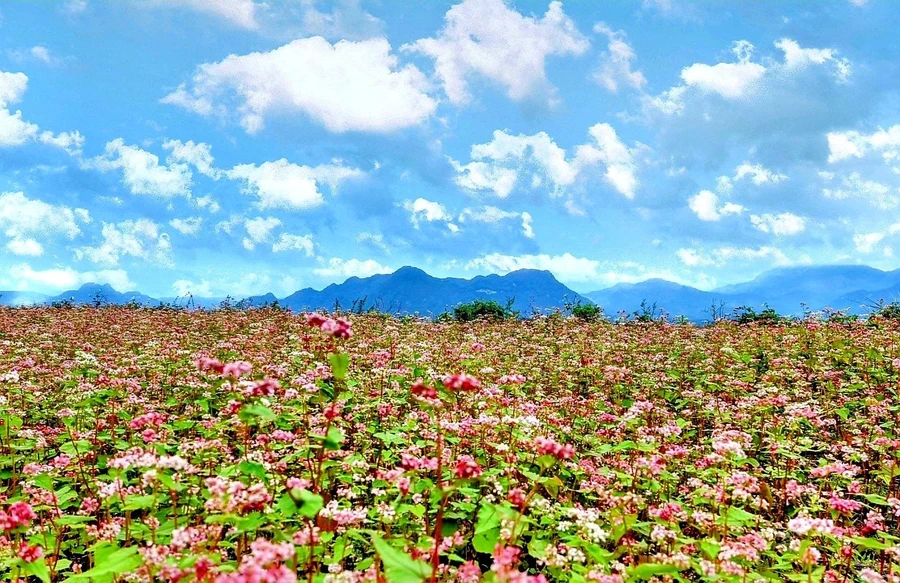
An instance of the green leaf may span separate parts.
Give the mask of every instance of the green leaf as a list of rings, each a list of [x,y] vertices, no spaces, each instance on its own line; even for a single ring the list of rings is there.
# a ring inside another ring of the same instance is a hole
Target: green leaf
[[[643,563],[632,568],[630,571],[631,578],[642,580],[646,580],[657,575],[677,573],[679,570],[677,566],[667,564]]]
[[[338,450],[343,442],[345,437],[342,431],[335,427],[331,427],[328,432],[324,440],[325,448],[331,450]]]
[[[26,574],[39,578],[44,583],[50,583],[51,579],[49,570],[43,558],[30,563],[28,563],[23,561],[22,568]]]
[[[483,504],[478,512],[473,541],[473,546],[475,550],[481,553],[492,553],[500,538],[500,533],[501,517],[497,506],[490,504]]]
[[[140,496],[126,496],[124,510],[137,510],[149,508],[154,504],[155,497],[152,495],[144,495]]]
[[[127,547],[109,552],[111,545],[103,545],[95,551],[96,564],[94,568],[72,576],[68,580],[93,579],[120,575],[138,568],[143,562],[136,547]]]
[[[315,517],[324,505],[324,500],[322,496],[313,493],[307,490],[301,490],[297,498],[300,503],[301,503],[297,510],[297,513],[304,517],[311,519]]]
[[[752,521],[757,520],[757,516],[742,509],[737,507],[730,507],[726,515],[726,521],[729,526],[742,526],[747,524]]]
[[[421,583],[432,574],[432,567],[425,562],[414,559],[404,552],[393,548],[379,536],[375,536],[372,541],[383,564],[388,581],[392,583]]]
[[[278,416],[269,408],[259,404],[249,404],[243,406],[239,412],[238,416],[241,421],[246,423],[255,419],[258,419],[264,422],[267,421],[274,421]]]
[[[342,353],[332,353],[327,356],[331,367],[334,378],[338,380],[345,380],[347,372],[349,368],[349,355]]]
[[[266,473],[265,466],[258,462],[247,460],[240,462],[238,467],[241,472],[245,474],[256,478],[262,481],[266,479]]]

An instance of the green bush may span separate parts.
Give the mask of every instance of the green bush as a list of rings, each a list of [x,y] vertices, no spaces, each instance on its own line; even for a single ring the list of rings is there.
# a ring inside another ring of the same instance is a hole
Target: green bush
[[[455,320],[462,322],[467,322],[482,319],[504,320],[517,318],[519,314],[511,308],[515,299],[508,300],[505,306],[493,300],[482,300],[478,299],[468,303],[464,303],[456,306],[453,311],[453,316]]]
[[[603,309],[594,304],[584,304],[578,303],[571,308],[571,312],[574,317],[581,320],[591,322],[603,319],[604,315]]]
[[[756,323],[764,325],[775,325],[790,322],[792,318],[780,315],[772,308],[765,304],[762,310],[757,312],[755,309],[749,306],[740,306],[735,309],[735,321],[739,324],[747,324]]]
[[[878,306],[873,315],[889,320],[900,321],[900,302],[895,301],[887,304],[882,303]]]

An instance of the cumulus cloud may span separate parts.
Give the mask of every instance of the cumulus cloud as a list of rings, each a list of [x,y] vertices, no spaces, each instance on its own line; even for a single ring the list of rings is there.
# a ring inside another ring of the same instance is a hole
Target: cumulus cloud
[[[86,283],[110,284],[114,289],[127,291],[136,287],[125,270],[115,269],[91,271],[78,271],[70,267],[56,267],[44,269],[34,269],[27,262],[10,267],[8,274],[14,282],[13,286],[17,289],[31,289],[35,287],[54,290],[74,289]]]
[[[204,220],[200,217],[192,217],[184,219],[176,218],[170,221],[170,226],[183,235],[194,235],[198,233],[202,226]]]
[[[308,235],[299,235],[286,233],[282,233],[277,241],[272,245],[272,252],[301,251],[308,257],[314,256],[314,242],[312,236]]]
[[[774,214],[750,215],[751,224],[757,229],[765,233],[769,233],[779,236],[789,236],[798,234],[804,231],[807,223],[807,219],[789,212]]]
[[[777,183],[787,179],[786,175],[774,172],[766,168],[759,164],[752,165],[746,162],[737,167],[734,176],[734,180],[740,180],[745,178],[749,178],[753,184],[758,185],[769,183]]]
[[[714,193],[708,190],[702,190],[688,200],[689,207],[697,216],[700,220],[707,221],[718,221],[725,216],[739,214],[746,210],[744,206],[730,202],[719,204],[719,197]]]
[[[38,125],[24,120],[21,110],[11,111],[10,106],[21,101],[27,88],[28,78],[25,74],[20,72],[14,73],[0,71],[0,148],[19,146],[34,141],[62,149],[72,154],[79,154],[84,143],[84,137],[77,131],[55,134],[49,131],[41,131]]]
[[[790,257],[777,247],[771,246],[762,246],[757,248],[749,247],[723,246],[708,252],[693,248],[681,248],[675,254],[683,264],[690,267],[705,266],[712,266],[721,267],[736,261],[748,262],[753,261],[761,261],[770,266],[786,266],[812,263],[808,255],[800,255],[794,258]]]
[[[608,48],[600,57],[599,65],[592,74],[593,80],[612,93],[617,93],[623,87],[638,90],[642,90],[647,81],[642,72],[633,70],[633,63],[636,59],[636,55],[632,47],[627,43],[624,31],[614,31],[602,21],[594,25],[594,33],[606,35],[608,42]]]
[[[237,116],[246,133],[255,134],[263,129],[267,119],[277,115],[287,116],[302,114],[332,132],[360,132],[387,133],[418,125],[430,118],[438,103],[427,94],[428,81],[414,65],[401,66],[387,39],[377,38],[360,41],[339,41],[333,45],[320,36],[296,40],[272,51],[229,56],[220,62],[202,64],[197,69],[189,86],[185,83],[163,98],[163,103],[176,105],[203,116]]]
[[[496,225],[505,220],[521,220],[521,226],[522,234],[528,238],[533,239],[535,235],[532,224],[533,220],[532,215],[527,212],[523,212],[505,211],[497,207],[491,206],[486,206],[479,208],[470,208],[464,209],[457,219],[462,224],[469,222],[478,222],[487,224]]]
[[[562,2],[552,1],[542,18],[522,16],[501,0],[465,0],[450,9],[445,16],[445,25],[435,38],[423,38],[402,48],[429,56],[435,60],[435,75],[440,81],[449,100],[456,105],[467,104],[472,98],[469,83],[473,77],[486,79],[503,87],[509,98],[518,101],[531,97],[553,97],[554,89],[547,78],[545,67],[548,56],[580,55],[587,51],[590,45],[588,41],[578,30],[574,22],[563,12]]]
[[[15,255],[32,256],[41,256],[44,250],[41,241],[61,237],[71,240],[81,233],[80,225],[92,221],[87,210],[80,208],[73,209],[62,205],[53,205],[40,200],[27,198],[22,192],[5,192],[0,195],[0,229],[8,239],[6,249]]]
[[[420,197],[412,201],[404,201],[403,208],[411,213],[410,219],[415,229],[419,229],[423,222],[440,222],[445,223],[448,230],[452,232],[458,232],[459,228],[453,221],[453,217],[442,204],[437,202],[428,200]]]
[[[101,232],[102,240],[98,246],[85,246],[75,249],[76,259],[87,259],[98,264],[117,266],[123,257],[133,257],[164,266],[171,266],[173,262],[171,255],[172,248],[169,235],[160,231],[159,226],[151,220],[142,218],[137,220],[128,220],[118,223],[103,223]]]
[[[359,277],[367,277],[373,275],[390,273],[394,271],[392,268],[382,265],[376,261],[371,259],[364,260],[354,259],[332,258],[326,261],[323,259],[323,265],[313,270],[314,274],[323,278],[345,278],[354,276]]]
[[[318,185],[327,184],[334,193],[343,182],[365,176],[364,171],[339,164],[326,164],[313,167],[293,164],[284,159],[258,164],[244,164],[236,166],[224,173],[230,179],[244,181],[242,192],[257,197],[256,206],[261,209],[307,210],[321,205],[325,202]]]
[[[895,187],[873,180],[864,179],[857,171],[841,177],[837,185],[833,186],[830,185],[822,189],[822,193],[825,198],[837,200],[860,199],[879,209],[886,210],[896,208],[900,203],[900,197],[898,197],[898,191]]]
[[[248,250],[252,251],[256,245],[268,241],[270,238],[273,230],[282,224],[281,220],[274,217],[260,217],[253,219],[249,219],[244,222],[244,225],[247,235],[242,242],[243,246]]]
[[[169,165],[181,163],[192,165],[197,171],[204,175],[217,180],[222,172],[214,167],[214,159],[211,152],[211,146],[205,143],[194,143],[191,139],[187,142],[182,142],[179,140],[167,140],[162,143],[163,148],[171,151],[166,161]]]
[[[732,49],[737,62],[722,62],[711,65],[703,63],[695,63],[682,69],[680,74],[682,85],[674,87],[656,97],[645,99],[645,105],[666,114],[680,114],[684,111],[685,101],[692,91],[715,95],[729,101],[749,99],[766,90],[766,82],[788,77],[810,67],[831,65],[834,80],[840,83],[847,82],[852,67],[847,59],[837,58],[837,50],[804,48],[792,39],[781,39],[774,44],[783,54],[783,60],[766,65],[753,61],[754,45],[745,40],[735,42]]]
[[[639,147],[629,148],[620,139],[613,127],[606,123],[598,123],[588,129],[593,141],[577,146],[574,155],[570,156],[545,132],[529,135],[514,135],[502,130],[496,130],[490,143],[472,145],[470,152],[471,162],[464,164],[451,159],[451,163],[457,172],[456,183],[463,188],[472,191],[492,191],[496,196],[504,198],[510,195],[524,177],[531,188],[545,187],[557,196],[579,179],[589,174],[590,169],[598,166],[605,169],[603,178],[617,191],[628,198],[633,198],[638,185],[636,155]]]
[[[169,164],[161,164],[158,156],[135,145],[127,145],[122,137],[106,143],[103,155],[86,161],[84,166],[104,171],[121,170],[123,182],[133,194],[140,194],[168,198],[179,195],[189,196],[192,182],[192,173],[187,165],[179,162],[173,162]]]
[[[147,8],[159,8],[164,7],[181,8],[217,17],[235,26],[246,29],[255,30],[260,27],[258,19],[259,14],[265,7],[264,3],[257,3],[252,0],[139,0],[135,5]]]
[[[871,153],[879,153],[887,163],[895,164],[900,158],[900,125],[892,125],[886,129],[881,128],[871,133],[867,134],[856,131],[846,131],[828,132],[826,136],[829,152],[828,163],[834,163],[853,158],[860,158]]]

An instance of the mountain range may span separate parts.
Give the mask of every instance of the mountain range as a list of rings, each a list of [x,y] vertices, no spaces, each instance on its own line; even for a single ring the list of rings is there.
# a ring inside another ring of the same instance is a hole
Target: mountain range
[[[900,270],[886,271],[859,265],[832,265],[777,268],[764,273],[750,281],[706,291],[660,279],[653,279],[631,284],[624,283],[580,295],[561,283],[548,271],[523,269],[503,275],[476,276],[470,279],[434,277],[415,267],[403,267],[393,273],[351,278],[320,290],[305,288],[280,299],[271,293],[244,298],[239,305],[258,306],[275,303],[296,311],[341,308],[373,308],[387,313],[437,315],[463,303],[478,299],[495,300],[502,304],[511,299],[513,308],[525,315],[553,310],[575,302],[598,304],[608,316],[652,309],[699,322],[711,319],[713,312],[725,316],[742,305],[760,309],[767,305],[782,314],[802,314],[805,309],[818,310],[829,308],[850,313],[867,313],[880,301],[889,302],[900,299]],[[90,283],[54,296],[32,292],[0,291],[0,305],[15,306],[71,302],[77,304],[103,303],[122,304],[132,302],[147,306],[171,304],[202,308],[218,307],[227,298],[181,297],[154,298],[136,291],[120,292],[106,284]]]

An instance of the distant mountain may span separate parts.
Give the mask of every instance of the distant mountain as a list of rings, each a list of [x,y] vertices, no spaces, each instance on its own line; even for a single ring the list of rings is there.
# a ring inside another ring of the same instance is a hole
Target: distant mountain
[[[646,308],[657,310],[656,316],[663,310],[671,316],[683,316],[693,321],[712,320],[711,306],[720,307],[720,302],[725,304],[720,308],[730,313],[737,305],[733,305],[734,299],[724,294],[705,291],[660,279],[651,279],[639,283],[631,284],[622,283],[608,288],[584,294],[589,299],[603,309],[608,317],[614,318],[623,311],[629,316]]]
[[[621,311],[630,315],[641,310],[641,303],[671,317],[684,316],[696,323],[711,320],[713,311],[726,316],[742,305],[758,309],[768,306],[783,314],[801,315],[804,310],[838,309],[854,313],[866,313],[879,302],[900,301],[900,270],[888,271],[857,265],[779,267],[766,272],[750,281],[705,291],[660,279],[652,279],[632,284],[621,284],[580,295],[559,282],[549,271],[521,270],[502,275],[477,276],[470,279],[433,277],[416,267],[403,267],[393,273],[360,278],[354,277],[320,290],[306,288],[280,299],[272,293],[228,300],[233,304],[259,306],[276,303],[296,311],[341,308],[370,308],[397,314],[437,315],[463,303],[478,299],[494,300],[502,304],[513,298],[513,308],[525,315],[564,307],[567,302],[593,302],[614,319]],[[216,308],[227,298],[183,297],[153,298],[137,291],[120,292],[108,285],[90,283],[55,296],[15,291],[0,292],[0,305],[23,305],[69,301],[79,304],[90,304],[96,301],[117,304],[135,303],[151,306],[163,303],[202,308]]]
[[[135,291],[125,292],[116,291],[110,284],[87,283],[77,289],[69,290],[55,296],[50,297],[43,301],[48,304],[56,302],[71,302],[77,305],[91,304],[96,302],[122,305],[134,302],[141,305],[158,305],[160,301]]]
[[[19,291],[0,291],[0,305],[5,306],[22,306],[39,304],[45,301],[49,296],[37,292]]]
[[[867,266],[849,265],[780,267],[766,272],[751,281],[722,287],[712,291],[704,291],[662,280],[649,280],[635,284],[620,284],[584,295],[600,306],[611,316],[622,310],[630,314],[640,309],[641,301],[652,303],[672,316],[683,315],[694,321],[711,320],[711,307],[715,305],[719,313],[731,314],[736,307],[745,306],[759,310],[769,306],[781,314],[800,315],[807,309],[816,311],[828,308],[854,313],[867,313],[880,299],[888,302],[900,299],[900,270],[884,271]]]
[[[404,267],[391,274],[375,275],[365,278],[352,277],[341,284],[333,284],[320,291],[309,288],[301,290],[281,300],[280,304],[294,310],[332,309],[336,302],[344,309],[350,309],[354,303],[392,313],[418,313],[422,315],[437,315],[462,303],[478,299],[493,300],[503,304],[509,299],[514,299],[513,308],[526,316],[534,310],[541,311],[562,307],[566,301],[575,301],[583,298],[556,280],[549,271],[520,270],[501,276],[497,275],[479,276],[469,279],[432,277],[420,269],[412,267]]]

